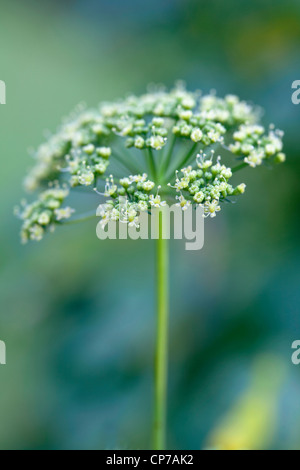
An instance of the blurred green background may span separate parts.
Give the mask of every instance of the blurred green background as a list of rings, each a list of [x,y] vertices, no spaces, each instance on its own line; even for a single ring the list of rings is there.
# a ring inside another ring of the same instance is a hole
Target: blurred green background
[[[150,81],[172,86],[177,79],[184,79],[190,89],[216,89],[220,95],[234,93],[265,108],[264,122],[273,122],[285,131],[286,164],[272,170],[265,168],[245,172],[244,179],[248,186],[247,194],[234,206],[228,205],[217,219],[207,222],[205,248],[199,252],[186,252],[182,242],[172,242],[172,262],[169,415],[169,449],[196,449],[219,446],[226,448],[300,449],[300,370],[291,363],[291,343],[300,338],[299,163],[299,138],[300,108],[291,103],[291,83],[300,77],[300,4],[298,0],[171,0],[144,2],[136,0],[0,1],[0,78],[7,83],[7,105],[0,107],[1,202],[0,337],[7,345],[7,366],[0,366],[0,449],[148,449],[151,434],[152,373],[155,321],[153,242],[101,242],[96,238],[94,222],[62,229],[39,244],[19,245],[20,222],[12,215],[13,208],[23,196],[22,179],[32,162],[27,150],[38,145],[47,129],[54,130],[62,119],[82,100],[92,107],[102,100],[117,98],[129,92],[142,93]]]

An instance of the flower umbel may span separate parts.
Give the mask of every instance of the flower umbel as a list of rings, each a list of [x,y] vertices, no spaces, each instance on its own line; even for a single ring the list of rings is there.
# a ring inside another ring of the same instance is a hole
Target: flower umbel
[[[39,147],[35,155],[37,162],[25,180],[25,186],[29,191],[41,190],[36,202],[22,205],[17,214],[23,219],[22,241],[41,240],[48,229],[53,229],[72,217],[74,209],[63,205],[72,188],[88,188],[95,189],[105,200],[102,221],[103,227],[111,220],[138,226],[139,212],[150,212],[152,208],[175,203],[185,210],[192,205],[202,205],[206,217],[214,217],[221,209],[221,204],[245,192],[245,184],[234,179],[237,170],[247,166],[254,168],[269,162],[280,163],[285,161],[282,141],[283,133],[271,125],[268,131],[260,124],[260,111],[232,94],[220,99],[213,93],[205,96],[187,91],[181,83],[170,91],[158,87],[139,97],[133,95],[114,103],[104,103],[94,110],[79,110],[62,124],[57,133],[50,137],[48,141]],[[229,150],[233,157],[233,165],[222,164],[221,156],[215,157],[215,151],[221,155]],[[120,214],[120,197],[126,197],[128,201],[125,213]]]

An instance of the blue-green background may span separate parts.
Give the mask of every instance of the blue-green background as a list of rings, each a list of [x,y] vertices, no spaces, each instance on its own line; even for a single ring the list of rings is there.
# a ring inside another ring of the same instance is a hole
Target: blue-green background
[[[168,447],[173,449],[199,449],[210,445],[210,437],[250,389],[250,400],[257,395],[275,401],[272,419],[265,417],[267,431],[257,444],[259,448],[300,449],[300,368],[291,363],[291,343],[300,338],[299,163],[299,143],[300,107],[291,103],[291,83],[300,77],[300,4],[298,0],[153,0],[149,2],[138,0],[0,1],[0,78],[7,84],[7,104],[0,107],[0,224],[0,337],[7,345],[7,366],[0,366],[0,449],[145,449],[151,446],[152,371],[155,326],[154,271],[154,246],[152,242],[101,242],[96,238],[94,222],[62,229],[39,244],[20,246],[18,234],[21,223],[13,217],[13,208],[23,196],[22,179],[32,163],[27,150],[42,142],[45,129],[55,130],[61,119],[82,100],[92,107],[102,100],[117,98],[129,92],[142,93],[150,81],[171,86],[178,79],[184,79],[190,89],[216,89],[220,95],[234,93],[265,107],[265,123],[273,122],[285,131],[286,164],[272,169],[247,170],[243,176],[249,188],[235,206],[228,205],[218,218],[207,223],[205,249],[195,253],[186,252],[182,242],[173,242],[171,249],[171,319]],[[252,387],[254,366],[266,353],[265,372],[269,387]],[[246,433],[248,425],[241,414],[239,420]]]

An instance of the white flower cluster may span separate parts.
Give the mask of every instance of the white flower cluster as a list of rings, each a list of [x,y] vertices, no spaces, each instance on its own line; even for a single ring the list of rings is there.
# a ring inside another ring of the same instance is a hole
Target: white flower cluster
[[[67,189],[53,188],[54,189],[49,189],[41,193],[38,200],[31,204],[28,204],[24,201],[21,208],[16,208],[16,213],[23,221],[21,236],[22,242],[25,243],[29,240],[39,241],[42,239],[47,228],[53,231],[56,224],[60,223],[62,220],[69,219],[75,211],[69,207],[61,207],[69,192]]]
[[[104,196],[112,198],[101,206],[101,210],[100,215],[102,218],[101,224],[103,229],[109,221],[120,221],[131,226],[139,227],[139,213],[150,211],[152,207],[162,207],[166,205],[166,201],[162,201],[159,193],[160,187],[155,189],[155,183],[149,179],[147,174],[140,175],[138,174],[120,179],[119,185],[116,185],[112,176],[106,180]]]
[[[246,123],[251,124],[257,121],[259,114],[259,109],[253,107],[244,101],[240,101],[238,97],[234,95],[227,95],[224,99],[218,98],[215,94],[211,94],[203,97],[200,103],[201,113],[207,119],[224,124],[226,127]]]
[[[40,146],[35,155],[37,163],[25,180],[25,185],[28,190],[35,190],[42,184],[51,180],[62,178],[61,170],[63,170],[64,181],[70,181],[71,185],[92,185],[97,175],[103,175],[109,164],[109,158],[113,153],[113,146],[117,137],[124,138],[124,145],[128,147],[134,147],[141,150],[147,148],[159,151],[165,147],[171,135],[183,138],[207,146],[217,142],[221,143],[229,127],[255,121],[257,111],[234,96],[227,96],[224,100],[211,95],[201,97],[200,94],[186,91],[181,85],[169,92],[159,89],[139,97],[131,96],[124,100],[114,103],[106,103],[100,106],[98,110],[83,112],[63,124],[55,135],[49,138],[48,142]],[[66,178],[69,169],[70,180]]]
[[[205,158],[208,157],[202,152],[198,155],[196,160],[197,164],[196,168],[190,166],[181,170],[182,177],[180,179],[177,172],[176,181],[174,187],[181,196],[177,196],[178,204],[184,211],[192,204],[196,204],[203,207],[205,217],[215,217],[217,212],[221,211],[220,203],[226,200],[231,196],[235,196],[245,193],[246,186],[243,182],[234,188],[229,182],[233,175],[231,169],[221,164],[221,157],[218,157],[217,162],[213,164],[214,152],[213,150],[209,159]]]
[[[273,159],[274,163],[283,163],[286,159],[286,155],[282,152],[283,148],[283,144],[282,140],[283,136],[283,132],[279,130],[274,130],[274,126],[271,126],[270,131],[266,134],[265,127],[258,125],[242,125],[233,135],[235,142],[229,146],[231,152],[242,157],[245,163],[254,168],[260,165],[265,161]]]
[[[96,147],[92,143],[79,149],[74,149],[65,157],[69,165],[63,171],[67,171],[71,174],[70,185],[73,187],[81,185],[84,186],[91,186],[97,179],[97,177],[104,174],[109,164],[108,160],[112,152],[110,147]]]
[[[162,197],[172,204],[176,202],[185,211],[191,204],[202,204],[206,216],[214,217],[220,209],[220,203],[229,197],[244,193],[245,187],[242,183],[234,188],[229,182],[233,172],[218,160],[215,164],[212,157],[206,158],[204,151],[211,146],[229,150],[242,161],[242,165],[235,166],[234,171],[244,166],[256,167],[267,161],[283,162],[285,158],[282,142],[282,133],[273,127],[267,133],[259,123],[260,111],[232,94],[220,99],[213,93],[203,96],[198,92],[189,92],[180,84],[170,91],[160,88],[155,88],[140,97],[131,95],[120,101],[102,104],[95,110],[80,110],[62,124],[57,133],[49,138],[35,153],[36,164],[25,180],[27,190],[38,190],[57,181],[60,187],[91,187],[97,190],[101,184],[105,187],[101,194],[110,200],[103,205],[103,226],[110,220],[121,220],[129,224],[138,224],[138,213],[166,204]],[[59,206],[53,209],[44,204],[47,191],[39,197],[37,202],[25,207],[22,213],[23,223],[22,239],[40,239],[48,227],[52,227],[71,215],[72,208],[61,209],[62,200],[53,198]],[[129,202],[125,213],[120,214],[120,199],[124,195]],[[107,169],[115,175],[107,178]],[[143,170],[152,175],[149,180]],[[51,189],[48,191],[65,191]],[[178,177],[180,169],[182,176]]]

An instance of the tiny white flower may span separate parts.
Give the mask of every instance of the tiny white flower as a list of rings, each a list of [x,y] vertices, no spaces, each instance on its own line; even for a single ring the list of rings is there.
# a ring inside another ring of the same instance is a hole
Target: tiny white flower
[[[138,204],[138,209],[142,212],[146,212],[148,210],[148,206],[147,202],[144,201],[140,201]]]
[[[218,142],[220,138],[221,137],[219,133],[214,131],[210,131],[208,134],[209,139],[214,143]]]
[[[88,186],[92,184],[94,181],[94,176],[93,172],[87,170],[80,173],[79,172],[78,178],[78,182],[82,185]]]
[[[29,230],[30,234],[30,239],[34,241],[41,241],[43,237],[44,233],[44,229],[39,225],[35,224],[37,225],[33,225]]]
[[[200,142],[203,136],[203,131],[202,133],[201,129],[197,128],[195,129],[194,129],[191,135],[191,140],[197,143],[198,142]]]
[[[213,218],[216,217],[217,212],[221,211],[221,207],[219,205],[219,201],[217,200],[213,200],[212,202],[208,201],[204,204],[204,217],[209,217]]]
[[[153,149],[157,150],[161,150],[164,146],[166,142],[166,139],[160,136],[152,136],[150,139],[150,145]]]
[[[176,187],[177,191],[180,191],[184,189],[188,188],[190,181],[191,180],[187,177],[185,177],[180,180],[178,179],[175,184],[175,189]]]
[[[130,223],[134,221],[135,221],[137,214],[136,210],[132,208],[131,207],[128,211],[128,222]]]
[[[131,175],[130,177],[130,181],[133,182],[138,183],[142,183],[146,181],[147,180],[147,176],[149,176],[145,173],[142,175]]]
[[[263,152],[259,151],[254,151],[256,152],[252,152],[249,156],[244,159],[245,163],[247,163],[253,168],[254,168],[262,164],[264,156]]]
[[[150,205],[157,208],[166,206],[166,202],[165,201],[161,201],[161,196],[159,195],[155,195],[157,196],[150,195],[149,201]]]
[[[69,219],[75,211],[71,208],[70,207],[66,207],[64,208],[57,209],[54,211],[56,218],[56,220],[59,221],[66,219]]]
[[[114,221],[118,221],[120,217],[120,211],[115,208],[113,208],[110,212],[110,220]]]
[[[177,198],[175,198],[179,201],[176,205],[182,209],[184,211],[186,211],[191,205],[191,201],[186,200],[184,196],[180,195],[182,196],[177,196]]]
[[[270,156],[270,155],[274,155],[276,152],[276,146],[273,144],[267,144],[265,148],[266,154]]]
[[[107,197],[110,197],[115,195],[117,191],[118,190],[117,185],[113,184],[107,184],[106,186],[104,195]]]

